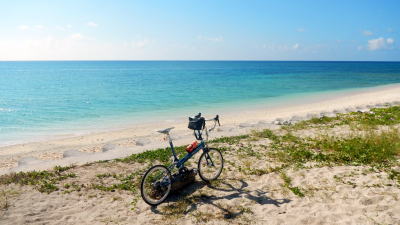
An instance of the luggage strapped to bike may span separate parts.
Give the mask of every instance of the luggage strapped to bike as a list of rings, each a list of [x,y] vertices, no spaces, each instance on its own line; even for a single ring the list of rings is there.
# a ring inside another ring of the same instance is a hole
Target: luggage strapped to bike
[[[202,130],[204,129],[205,125],[205,118],[203,117],[201,117],[201,113],[200,113],[193,118],[189,117],[189,121],[188,128],[194,131],[194,134],[197,140],[202,140]]]

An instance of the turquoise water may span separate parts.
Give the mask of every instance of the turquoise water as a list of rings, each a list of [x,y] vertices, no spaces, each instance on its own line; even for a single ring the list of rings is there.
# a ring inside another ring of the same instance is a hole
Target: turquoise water
[[[150,119],[158,115],[168,115],[192,108],[206,112],[208,107],[229,106],[260,100],[267,102],[283,96],[292,96],[316,93],[323,91],[333,91],[382,85],[396,83],[400,83],[400,62],[325,62],[245,61],[55,61],[49,62],[0,62],[0,144],[19,139],[47,133],[61,133],[68,128],[72,131],[82,129],[86,126],[105,126],[110,122],[123,119],[140,122],[144,118]]]

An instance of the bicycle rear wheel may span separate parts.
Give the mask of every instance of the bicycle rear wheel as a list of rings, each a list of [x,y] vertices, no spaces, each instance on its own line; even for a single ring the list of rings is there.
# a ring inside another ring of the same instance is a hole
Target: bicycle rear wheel
[[[200,157],[199,161],[198,162],[198,169],[200,178],[204,181],[208,182],[217,179],[220,175],[222,171],[224,163],[222,155],[220,151],[216,149],[212,148],[209,148],[204,151]]]
[[[154,206],[159,204],[163,202],[167,197],[170,192],[171,188],[171,174],[169,170],[165,166],[161,165],[157,165],[150,168],[145,174],[142,179],[141,184],[141,195],[144,201],[148,204]]]

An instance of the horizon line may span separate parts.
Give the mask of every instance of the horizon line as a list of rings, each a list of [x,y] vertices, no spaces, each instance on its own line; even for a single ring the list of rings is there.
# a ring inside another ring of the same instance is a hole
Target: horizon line
[[[86,62],[105,62],[109,61],[110,62],[114,61],[139,62],[159,61],[160,62],[164,61],[165,62],[173,61],[192,62],[224,62],[222,61],[229,62],[284,62],[400,62],[400,60],[256,60],[236,59],[229,60],[227,59],[220,59],[222,60],[214,59],[205,60],[199,59],[188,60],[178,59],[173,59],[169,60],[161,59],[147,59],[141,60],[129,59],[123,60],[125,59],[117,59],[113,60],[109,59],[103,59],[105,60],[99,59],[100,60],[95,59],[81,60],[66,59],[64,60],[0,60],[0,62],[75,62],[79,61],[82,62],[88,61]]]

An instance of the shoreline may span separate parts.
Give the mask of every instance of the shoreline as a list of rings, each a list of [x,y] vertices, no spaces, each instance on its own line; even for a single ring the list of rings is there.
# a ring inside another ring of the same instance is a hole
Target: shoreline
[[[162,140],[162,136],[154,131],[164,128],[174,126],[172,133],[175,145],[185,145],[193,140],[191,131],[187,129],[187,118],[185,116],[166,120],[144,123],[122,128],[58,139],[40,141],[0,147],[0,174],[12,172],[47,169],[59,165],[64,166],[72,164],[81,164],[101,160],[105,160],[123,157],[146,150],[167,147],[167,143]],[[249,107],[245,104],[234,108],[239,110],[232,111],[228,106],[222,113],[208,113],[203,116],[207,118],[220,114],[222,126],[213,133],[211,137],[231,136],[243,134],[256,129],[275,128],[285,121],[290,121],[294,122],[322,115],[332,116],[338,113],[365,110],[372,107],[379,107],[386,103],[395,104],[400,104],[400,83],[381,86],[352,90],[332,92],[304,99],[295,99],[291,102],[285,102],[281,105],[270,107],[266,104],[255,107]]]
[[[393,87],[399,86],[400,84],[396,83],[370,87],[354,88],[349,89],[331,90],[307,93],[290,94],[281,96],[265,98],[254,99],[246,101],[238,101],[226,103],[215,103],[211,106],[206,108],[204,106],[188,107],[168,111],[162,110],[149,112],[145,112],[136,115],[130,114],[115,116],[110,116],[99,118],[94,118],[87,120],[81,120],[71,121],[64,123],[53,124],[47,127],[42,127],[35,131],[31,131],[28,133],[21,133],[11,135],[19,138],[11,138],[0,142],[0,156],[1,154],[1,149],[17,145],[51,141],[77,137],[91,135],[99,133],[119,131],[136,127],[151,126],[160,122],[181,122],[183,117],[192,116],[198,112],[204,112],[205,109],[210,112],[208,116],[214,116],[214,114],[224,114],[233,116],[242,112],[263,110],[268,111],[272,109],[280,109],[295,105],[302,105],[334,99],[338,97],[343,96],[385,89]],[[177,115],[186,115],[184,116],[175,116]]]

